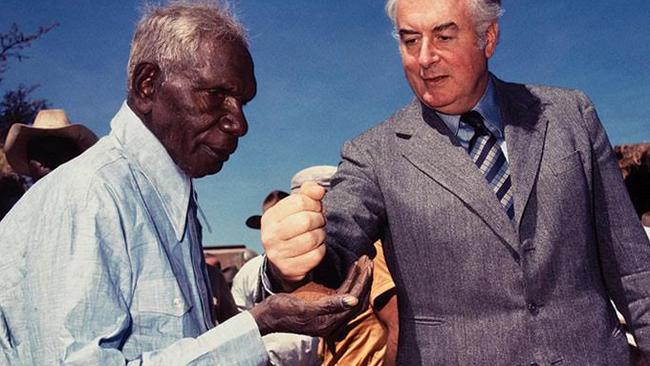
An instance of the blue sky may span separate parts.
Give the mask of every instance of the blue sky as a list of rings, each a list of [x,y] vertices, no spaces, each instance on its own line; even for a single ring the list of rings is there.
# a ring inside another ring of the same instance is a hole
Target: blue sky
[[[244,222],[247,217],[260,211],[261,201],[271,189],[288,189],[291,176],[300,169],[313,165],[337,164],[342,143],[382,120],[411,99],[412,94],[403,77],[397,46],[391,35],[391,24],[384,14],[382,0],[355,0],[255,1],[239,0],[233,2],[236,12],[249,31],[258,84],[258,95],[246,109],[250,130],[220,174],[197,181],[200,202],[213,230],[204,232],[205,244],[245,244],[260,252],[259,232],[246,228]],[[582,89],[592,98],[613,144],[650,141],[650,1],[573,0],[563,1],[503,0],[505,13],[501,21],[501,40],[489,67],[501,79]],[[133,27],[139,16],[141,2],[108,0],[72,1],[1,0],[0,9],[0,32],[7,31],[14,21],[26,32],[32,32],[40,25],[61,24],[25,51],[30,59],[11,63],[0,90],[4,91],[20,84],[41,84],[34,96],[47,99],[52,107],[63,108],[73,122],[86,124],[100,136],[108,133],[110,120],[125,97],[125,69]]]

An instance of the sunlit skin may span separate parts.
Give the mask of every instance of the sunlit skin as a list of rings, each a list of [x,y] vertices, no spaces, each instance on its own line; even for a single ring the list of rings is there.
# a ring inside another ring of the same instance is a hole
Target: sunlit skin
[[[237,147],[238,139],[246,134],[248,127],[243,108],[256,95],[256,85],[253,62],[247,48],[237,42],[217,41],[206,41],[197,52],[198,65],[195,67],[196,73],[170,72],[165,79],[158,70],[145,67],[141,73],[152,75],[148,84],[146,77],[136,78],[140,95],[146,99],[145,108],[139,108],[147,112],[140,116],[148,127],[163,145],[178,167],[189,176],[194,178],[217,173]]]
[[[486,89],[488,77],[487,62],[494,52],[498,33],[498,24],[494,23],[486,30],[486,46],[481,50],[475,31],[473,22],[464,0],[400,0],[397,5],[396,22],[399,37],[400,51],[405,75],[414,93],[424,104],[437,111],[447,114],[461,114],[473,108]]]

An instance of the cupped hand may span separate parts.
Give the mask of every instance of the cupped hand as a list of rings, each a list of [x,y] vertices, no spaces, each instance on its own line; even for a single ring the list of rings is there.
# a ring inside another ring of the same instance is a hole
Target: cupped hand
[[[331,293],[324,291],[321,297],[313,299],[306,299],[298,294],[283,293],[271,296],[249,311],[256,321],[262,335],[275,332],[286,332],[325,337],[353,316],[363,304],[366,304],[371,282],[372,272],[372,262],[367,256],[363,256],[350,267],[346,278],[340,287]]]

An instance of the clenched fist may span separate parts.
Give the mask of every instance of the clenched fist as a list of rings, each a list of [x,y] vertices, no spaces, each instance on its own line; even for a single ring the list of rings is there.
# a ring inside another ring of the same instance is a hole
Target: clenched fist
[[[325,232],[324,228],[325,222],[321,201],[325,194],[325,189],[314,182],[307,182],[302,185],[299,193],[293,194],[279,202],[264,213],[261,222],[261,237],[272,273],[285,283],[297,283],[305,278],[308,273],[321,262],[325,254]]]

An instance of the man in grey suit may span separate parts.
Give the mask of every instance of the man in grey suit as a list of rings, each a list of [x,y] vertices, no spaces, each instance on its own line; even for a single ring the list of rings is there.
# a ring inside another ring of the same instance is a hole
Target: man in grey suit
[[[395,25],[405,74],[416,99],[384,122],[344,145],[341,164],[321,207],[324,191],[313,183],[267,212],[262,220],[262,236],[268,258],[267,272],[273,288],[290,290],[310,277],[332,286],[340,282],[345,268],[361,255],[373,252],[372,242],[382,239],[387,262],[397,287],[400,323],[398,365],[630,365],[633,360],[609,298],[622,311],[644,355],[650,354],[650,246],[628,198],[610,145],[590,100],[579,91],[504,82],[489,73],[487,65],[497,43],[501,8],[499,0],[389,0],[385,7]]]

